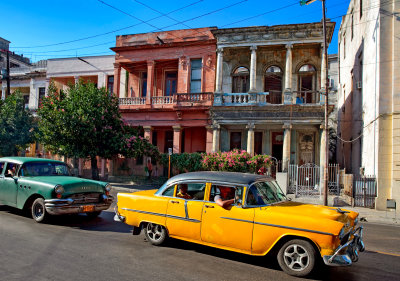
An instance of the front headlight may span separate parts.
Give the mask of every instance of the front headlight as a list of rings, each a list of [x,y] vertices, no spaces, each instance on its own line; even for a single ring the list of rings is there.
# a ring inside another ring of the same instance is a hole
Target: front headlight
[[[110,192],[112,187],[110,184],[107,184],[105,187],[105,191],[106,195],[109,195]]]
[[[58,198],[62,198],[61,197],[64,192],[65,191],[63,186],[58,184],[54,187],[54,192],[56,193],[56,197]]]

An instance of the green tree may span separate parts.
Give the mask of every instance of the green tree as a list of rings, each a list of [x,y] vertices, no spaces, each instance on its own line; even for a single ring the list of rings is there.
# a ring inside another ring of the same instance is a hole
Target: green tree
[[[40,142],[44,144],[46,148],[54,153],[68,157],[87,158],[91,159],[92,175],[92,179],[99,179],[99,174],[97,163],[97,156],[109,159],[119,154],[131,157],[142,154],[147,155],[159,152],[147,140],[139,136],[139,130],[124,124],[119,111],[118,102],[118,98],[114,95],[110,94],[105,88],[98,89],[93,83],[84,83],[80,80],[77,84],[71,85],[67,91],[58,93],[53,83],[49,85],[48,96],[44,98],[38,110],[39,120],[39,132],[38,137]]]
[[[22,94],[18,90],[4,100],[0,100],[0,155],[6,156],[9,155],[17,155],[18,151],[25,150],[29,144],[34,142],[35,121],[31,113],[26,109]]]

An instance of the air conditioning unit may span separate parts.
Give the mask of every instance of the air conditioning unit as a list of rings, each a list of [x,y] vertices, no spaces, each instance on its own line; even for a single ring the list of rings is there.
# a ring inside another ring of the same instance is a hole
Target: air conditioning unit
[[[356,88],[358,89],[362,89],[362,81],[357,81],[356,84]]]

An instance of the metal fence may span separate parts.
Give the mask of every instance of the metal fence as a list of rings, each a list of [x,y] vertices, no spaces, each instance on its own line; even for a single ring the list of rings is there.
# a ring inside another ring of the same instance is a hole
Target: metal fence
[[[376,180],[375,176],[364,176],[362,177],[354,177],[353,192],[354,202],[354,206],[361,207],[371,208],[375,208],[375,198],[377,195],[377,189]]]

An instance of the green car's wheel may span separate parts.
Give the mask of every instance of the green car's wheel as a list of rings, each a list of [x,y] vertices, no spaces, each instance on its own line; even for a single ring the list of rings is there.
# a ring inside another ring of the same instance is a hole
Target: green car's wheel
[[[38,198],[34,200],[31,206],[31,213],[32,217],[36,222],[40,223],[45,222],[49,215],[49,213],[48,215],[45,208],[44,199],[42,198]]]
[[[295,276],[305,276],[311,273],[314,267],[316,260],[316,253],[314,248],[309,242],[304,240],[295,239],[289,241],[283,245],[278,254],[278,262],[283,271],[290,275]]]
[[[165,242],[165,241],[167,237],[167,233],[166,229],[162,226],[157,224],[151,223],[147,223],[147,224],[144,230],[145,236],[146,238],[151,244],[156,245],[160,245]]]

